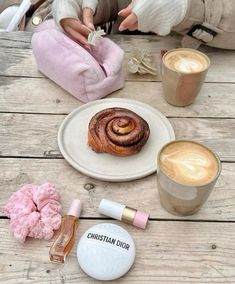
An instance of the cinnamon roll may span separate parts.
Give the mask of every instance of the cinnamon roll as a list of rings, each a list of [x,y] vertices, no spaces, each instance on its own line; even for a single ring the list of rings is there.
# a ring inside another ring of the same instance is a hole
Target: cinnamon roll
[[[119,108],[115,107],[113,108],[108,108],[101,111],[94,115],[90,121],[88,129],[88,144],[95,152],[100,153],[108,153],[117,156],[127,156],[135,154],[139,152],[147,141],[150,134],[149,124],[141,117],[134,112],[124,108]]]

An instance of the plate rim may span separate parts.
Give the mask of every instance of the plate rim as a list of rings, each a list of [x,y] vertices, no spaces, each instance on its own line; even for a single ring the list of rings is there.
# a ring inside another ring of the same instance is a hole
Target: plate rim
[[[116,103],[120,102],[121,103],[125,103],[133,105],[133,106],[138,105],[147,109],[151,109],[152,113],[156,113],[163,121],[168,131],[170,138],[169,142],[175,140],[175,134],[174,129],[167,117],[157,109],[148,104],[142,102],[137,100],[121,98],[107,98],[105,99],[101,99],[89,102],[82,105],[76,108],[69,113],[64,119],[60,125],[58,132],[57,139],[58,146],[61,153],[64,159],[75,169],[81,173],[85,175],[102,181],[115,182],[119,182],[130,181],[140,179],[150,175],[157,171],[157,164],[142,172],[142,174],[133,174],[125,176],[119,176],[100,174],[93,172],[95,171],[90,171],[85,168],[80,166],[66,151],[62,142],[63,141],[62,136],[66,125],[69,120],[78,112],[80,112],[95,105],[99,105],[99,104],[107,101]]]

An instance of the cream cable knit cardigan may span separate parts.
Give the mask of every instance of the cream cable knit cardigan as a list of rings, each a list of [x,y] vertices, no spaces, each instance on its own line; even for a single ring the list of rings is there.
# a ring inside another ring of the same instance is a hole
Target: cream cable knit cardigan
[[[138,21],[138,29],[143,32],[153,32],[159,35],[163,36],[169,34],[173,26],[178,25],[184,18],[187,10],[188,4],[188,0],[134,0],[133,3],[133,12],[137,15]]]

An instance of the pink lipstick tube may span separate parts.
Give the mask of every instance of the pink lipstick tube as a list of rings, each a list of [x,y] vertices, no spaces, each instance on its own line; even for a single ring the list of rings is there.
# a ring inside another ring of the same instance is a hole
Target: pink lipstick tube
[[[99,206],[98,211],[99,213],[110,217],[132,225],[142,229],[145,229],[148,221],[149,215],[148,213],[131,208],[122,204],[105,199],[102,199]]]

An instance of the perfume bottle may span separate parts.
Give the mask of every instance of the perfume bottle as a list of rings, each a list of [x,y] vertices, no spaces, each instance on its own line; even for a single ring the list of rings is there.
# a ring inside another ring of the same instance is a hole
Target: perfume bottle
[[[81,201],[77,199],[74,199],[67,214],[62,219],[61,225],[60,232],[57,238],[50,249],[49,253],[50,257],[50,260],[54,262],[64,263],[67,255],[73,247],[75,239],[75,234],[78,223],[78,220],[81,213],[82,208]]]

